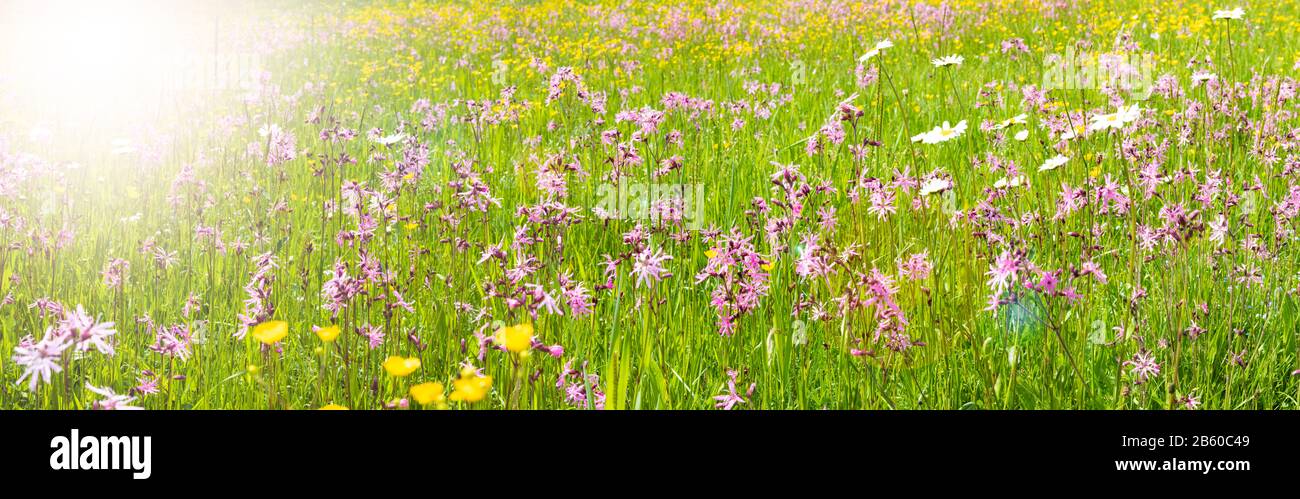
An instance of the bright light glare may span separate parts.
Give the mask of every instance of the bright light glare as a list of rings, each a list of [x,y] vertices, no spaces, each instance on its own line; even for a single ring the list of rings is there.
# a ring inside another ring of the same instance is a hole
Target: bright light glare
[[[87,127],[97,128],[123,126],[177,105],[181,94],[202,85],[204,60],[212,60],[216,45],[213,34],[220,19],[214,4],[178,1],[20,1],[0,4],[0,89],[8,94],[8,105],[0,111],[13,120],[15,113],[24,117],[19,120],[39,120],[28,125],[61,128],[65,134]]]

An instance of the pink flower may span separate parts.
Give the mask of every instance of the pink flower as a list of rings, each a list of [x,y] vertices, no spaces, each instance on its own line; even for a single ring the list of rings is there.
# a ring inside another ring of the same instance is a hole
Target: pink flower
[[[913,280],[922,280],[927,279],[930,275],[933,267],[928,258],[928,249],[924,251],[910,255],[908,259],[899,263],[899,272],[904,277]]]
[[[88,351],[92,346],[101,353],[111,356],[115,353],[113,347],[108,341],[115,333],[113,322],[97,322],[87,314],[82,306],[78,305],[75,311],[67,312],[59,325],[59,329],[65,334],[69,335],[75,343],[78,351]]]
[[[383,344],[385,338],[385,334],[382,326],[375,326],[367,324],[358,328],[357,332],[367,338],[369,348],[373,350],[379,347]]]
[[[663,265],[667,261],[673,258],[671,255],[667,255],[663,253],[661,248],[656,248],[653,253],[647,248],[636,254],[634,260],[633,267],[631,274],[636,276],[636,286],[640,287],[643,282],[649,287],[667,277],[671,277],[671,273],[667,272]]]
[[[62,372],[63,368],[60,363],[63,352],[72,345],[66,336],[55,334],[53,328],[48,328],[41,342],[33,343],[27,340],[15,347],[15,353],[13,360],[17,365],[24,366],[25,370],[18,380],[19,385],[25,380],[29,380],[29,390],[35,392],[39,382],[50,383],[52,373]]]
[[[1136,353],[1132,359],[1123,363],[1124,366],[1130,367],[1130,374],[1136,376],[1135,384],[1142,384],[1146,382],[1149,377],[1158,376],[1160,372],[1160,367],[1152,354],[1144,349]]]
[[[187,325],[180,324],[167,327],[154,327],[151,323],[150,328],[154,330],[155,342],[147,348],[162,355],[176,357],[185,362],[189,357],[191,345],[191,334]]]
[[[1106,274],[1102,270],[1099,265],[1090,260],[1083,263],[1080,268],[1079,275],[1091,275],[1095,277],[1100,284],[1107,284],[1108,278]]]
[[[747,403],[746,400],[739,396],[736,389],[736,384],[737,372],[728,368],[727,373],[729,378],[727,384],[727,393],[712,397],[716,402],[715,407],[724,410],[731,410],[737,405]],[[751,385],[750,392],[752,393],[753,388]]]
[[[565,402],[581,408],[588,408],[588,399],[592,397],[591,406],[598,410],[603,410],[605,405],[605,395],[600,388],[600,380],[598,375],[586,373],[587,362],[583,361],[582,370],[576,370],[572,368],[573,361],[571,360],[565,363],[555,387],[565,392]]]
[[[1217,246],[1221,246],[1224,242],[1228,232],[1228,224],[1225,217],[1221,214],[1214,220],[1208,224],[1210,232],[1209,241],[1214,242]]]
[[[137,386],[131,389],[131,392],[137,394],[155,394],[159,392],[158,378],[149,371],[144,371],[137,379]]]
[[[1184,406],[1185,409],[1190,410],[1194,410],[1198,408],[1201,402],[1197,396],[1193,393],[1179,398],[1177,400],[1178,403]]]
[[[136,398],[131,396],[116,394],[111,388],[103,387],[96,387],[87,382],[86,387],[89,390],[105,398],[101,400],[92,402],[91,408],[98,410],[141,410],[143,408],[129,405]]]
[[[1022,267],[1022,263],[1019,257],[1009,250],[1004,250],[997,258],[986,274],[990,277],[986,284],[995,291],[995,296],[1015,284],[1018,273]]]
[[[129,261],[119,258],[115,258],[110,260],[106,263],[104,271],[102,273],[104,285],[111,289],[120,289],[125,279],[127,273],[130,267]]]

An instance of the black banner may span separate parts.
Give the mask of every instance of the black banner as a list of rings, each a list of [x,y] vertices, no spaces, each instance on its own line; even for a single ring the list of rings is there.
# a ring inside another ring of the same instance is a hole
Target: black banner
[[[293,488],[330,487],[342,483],[372,484],[376,477],[399,484],[427,476],[452,481],[460,473],[514,474],[539,480],[558,472],[617,480],[620,474],[668,473],[676,479],[789,481],[792,485],[814,476],[837,481],[861,472],[894,479],[934,477],[1016,477],[1194,483],[1208,482],[1249,483],[1284,478],[1297,468],[1297,415],[1289,412],[663,412],[476,412],[472,411],[314,412],[10,412],[0,413],[8,435],[3,454],[5,483],[30,480],[46,483],[142,487],[217,482],[216,487],[294,476]]]

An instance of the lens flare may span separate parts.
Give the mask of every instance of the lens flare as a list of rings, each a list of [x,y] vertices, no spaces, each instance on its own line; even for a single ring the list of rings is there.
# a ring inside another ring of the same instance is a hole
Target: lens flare
[[[99,2],[21,1],[0,4],[0,117],[29,126],[28,138],[37,143],[53,143],[55,149],[72,141],[85,142],[87,138],[108,133],[109,138],[101,144],[110,154],[125,154],[135,149],[125,131],[172,117],[195,102],[194,93],[215,90],[226,84],[227,61],[238,58],[225,39],[217,36],[222,24],[240,23],[239,2],[180,2],[128,0]]]

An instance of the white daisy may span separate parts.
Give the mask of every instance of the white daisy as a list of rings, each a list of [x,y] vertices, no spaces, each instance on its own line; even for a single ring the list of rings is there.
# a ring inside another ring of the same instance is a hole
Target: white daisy
[[[1141,114],[1141,110],[1137,103],[1130,106],[1123,106],[1113,113],[1097,115],[1091,117],[1091,122],[1088,126],[1088,131],[1094,131],[1112,129],[1121,129],[1127,124],[1134,121],[1139,118]]]
[[[1004,177],[994,183],[994,187],[1000,189],[1011,187],[1017,187],[1028,184],[1026,178],[1022,175],[1018,175],[1010,178]]]
[[[374,139],[374,143],[375,142],[382,145],[391,145],[400,142],[406,138],[406,134],[402,133],[394,134]]]
[[[1069,158],[1059,154],[1046,160],[1038,169],[1039,172],[1053,170],[1061,166],[1067,162]]]
[[[1244,10],[1239,7],[1231,10],[1216,10],[1213,15],[1213,19],[1216,20],[1220,19],[1237,20],[1241,19],[1244,15]]]
[[[1091,122],[1088,126],[1089,131],[1107,130],[1111,128],[1120,129],[1125,125],[1118,112],[1108,114],[1096,115],[1091,118]]]
[[[1138,104],[1136,103],[1126,107],[1121,107],[1119,111],[1120,117],[1125,123],[1131,123],[1141,117],[1141,110]]]
[[[949,122],[945,121],[939,126],[927,133],[922,135],[921,143],[930,144],[934,144],[944,142],[962,135],[965,131],[967,127],[967,122],[964,120],[957,122],[956,126],[952,126]]]
[[[958,66],[962,65],[964,61],[964,57],[959,55],[950,55],[944,57],[936,58],[931,61],[935,67]]]
[[[1027,124],[1027,115],[1023,113],[1006,120],[1004,120],[992,126],[990,130],[1001,130],[1017,124],[1022,125]]]
[[[864,63],[879,54],[882,50],[893,47],[892,41],[884,40],[879,42],[870,50],[858,58],[859,63]]]
[[[1028,130],[1021,130],[1014,135],[1014,139],[1017,141],[1023,141],[1027,139],[1029,134]]]
[[[922,183],[920,187],[919,194],[923,197],[929,196],[929,195],[946,191],[952,188],[953,184],[950,180],[943,178],[932,178]]]

